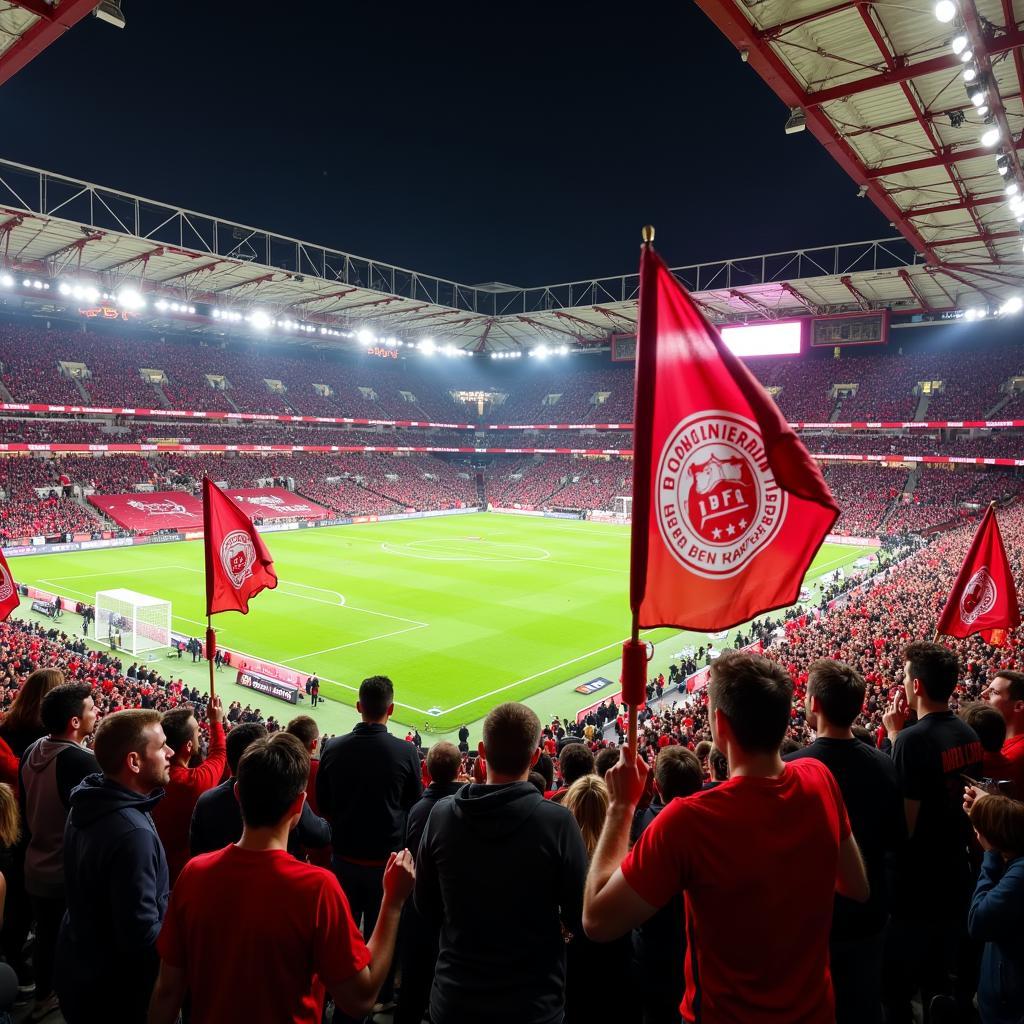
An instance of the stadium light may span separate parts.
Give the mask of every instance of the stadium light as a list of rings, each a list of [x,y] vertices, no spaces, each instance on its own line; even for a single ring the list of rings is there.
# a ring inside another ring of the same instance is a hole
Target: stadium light
[[[124,288],[118,293],[117,300],[118,304],[124,308],[130,310],[135,310],[144,308],[146,304],[145,300],[139,292],[131,288]]]
[[[996,125],[987,129],[982,135],[980,139],[981,146],[990,147],[996,144],[999,140],[1001,136],[1000,130]]]
[[[6,288],[10,288],[14,286],[14,280],[9,274],[0,275],[0,286]]]
[[[953,21],[957,14],[957,8],[953,0],[938,0],[933,9],[934,15],[939,22],[945,24]]]
[[[1021,312],[1024,307],[1024,300],[1019,296],[1011,296],[1000,309],[1000,315],[1015,315]]]
[[[967,36],[961,33],[953,37],[951,41],[951,47],[954,54],[958,55],[962,53],[967,46],[968,40]]]
[[[976,107],[982,106],[987,95],[987,85],[982,79],[978,79],[967,86],[967,94],[972,104]]]
[[[546,359],[549,353],[549,351],[546,345],[542,343],[532,350],[535,357],[542,360]]]
[[[974,65],[968,65],[963,72],[964,81],[969,83],[975,80],[978,74],[977,69]]]
[[[961,62],[966,63],[973,59],[973,52],[969,49],[965,49],[960,55]]]
[[[370,345],[374,344],[377,340],[373,332],[366,328],[362,328],[357,332],[356,337],[361,344]]]
[[[254,310],[248,318],[251,325],[258,330],[267,330],[271,325],[271,319],[267,313],[261,310]]]
[[[423,338],[419,344],[419,349],[424,355],[431,356],[436,352],[437,348],[432,338]]]

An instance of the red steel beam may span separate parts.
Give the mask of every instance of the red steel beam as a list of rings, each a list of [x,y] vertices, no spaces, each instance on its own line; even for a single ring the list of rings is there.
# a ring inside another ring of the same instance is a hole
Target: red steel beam
[[[768,40],[773,40],[797,27],[799,27],[812,21],[819,20],[850,9],[858,5],[854,2],[847,1],[823,10],[807,14],[797,18],[762,29],[758,33],[761,38]]]
[[[875,179],[894,174],[899,174],[923,169],[939,167],[948,167],[956,163],[987,156],[994,158],[997,152],[995,147],[978,147],[956,150],[945,146],[939,155],[893,164],[885,165],[868,170],[868,178]],[[1024,148],[1024,136],[1017,138],[1010,137],[1010,147],[1005,147],[1015,151]]]
[[[922,62],[904,65],[878,74],[840,85],[812,92],[806,95],[806,104],[816,106],[932,74],[961,68],[962,64],[958,56],[950,52]],[[1024,33],[1014,28],[999,36],[986,34],[982,37],[984,51],[992,56],[1024,46]],[[707,0],[698,0],[698,5],[704,8]]]
[[[0,86],[93,10],[98,0],[64,0],[51,11],[49,19],[42,17],[25,31],[0,57]]]
[[[277,276],[275,272],[269,272],[252,279],[223,287],[213,291],[213,295],[220,295],[235,288],[239,288],[257,284],[272,280]]]
[[[529,324],[543,330],[549,330],[568,335],[576,340],[583,340],[579,336],[568,330],[551,324],[546,324],[523,315],[517,315],[516,320]]]
[[[970,209],[977,207],[993,205],[1006,201],[1004,195],[979,198],[970,198],[966,200],[943,204],[929,206],[913,207],[906,210],[906,215],[911,218],[918,218]]]
[[[730,296],[739,300],[762,315],[767,319],[775,319],[777,315],[776,311],[757,300],[735,289],[730,289],[728,293]]]
[[[77,249],[80,253],[84,246],[90,242],[99,240],[104,237],[105,232],[94,232],[89,235],[62,246],[55,250],[38,258],[44,261],[51,259],[73,249]]]
[[[103,268],[100,272],[105,273],[140,261],[146,263],[154,256],[162,256],[165,252],[164,247],[160,246],[143,253],[120,261]]]
[[[929,244],[890,196],[872,180],[860,158],[822,111],[812,103],[792,74],[766,41],[758,38],[746,16],[740,11],[735,0],[697,0],[697,4],[739,51],[746,50],[749,63],[787,107],[804,107],[807,127],[856,184],[867,186],[867,194],[882,213],[932,265],[941,262]]]
[[[372,307],[383,305],[387,305],[394,302],[405,301],[402,297],[393,296],[384,298],[350,305],[331,310],[330,312],[342,315],[347,314],[349,311],[369,306]]]
[[[38,17],[48,21],[52,21],[55,13],[55,8],[41,0],[10,0],[15,6],[20,7]]]
[[[977,284],[968,280],[955,271],[951,270],[948,266],[943,265],[938,268],[938,272],[943,274],[957,281],[967,287],[984,295],[995,305],[999,305],[1002,301],[998,296]]]
[[[623,314],[608,309],[600,306],[594,306],[593,309],[604,316],[615,326],[626,329],[630,331],[635,331],[637,327],[636,321]]]
[[[905,268],[901,268],[898,272],[898,275],[905,284],[912,296],[917,302],[922,309],[930,311],[931,305],[918,288],[916,284]]]
[[[977,243],[983,243],[987,244],[991,241],[1009,238],[1019,238],[1021,233],[1017,230],[1005,230],[1007,231],[985,232],[974,235],[951,239],[935,239],[932,244],[937,248],[944,248],[959,245]]]
[[[865,6],[859,6],[858,10],[861,18],[890,71],[896,70],[898,66],[895,56],[891,51],[877,12]],[[923,109],[909,81],[902,81],[900,87],[917,122],[927,139],[932,149],[937,152],[942,149],[942,144],[929,121],[925,118]],[[950,166],[946,170],[961,202],[966,202],[968,198],[956,173]],[[978,232],[985,231],[977,212],[972,207],[968,212]],[[985,243],[993,260],[998,260],[998,254],[990,243]]]
[[[792,285],[784,281],[781,285],[782,290],[795,298],[809,311],[815,314],[818,314],[818,306],[815,304]]]
[[[869,299],[859,291],[853,283],[851,277],[847,275],[840,277],[840,281],[854,297],[862,309],[867,310],[871,309],[871,303]]]

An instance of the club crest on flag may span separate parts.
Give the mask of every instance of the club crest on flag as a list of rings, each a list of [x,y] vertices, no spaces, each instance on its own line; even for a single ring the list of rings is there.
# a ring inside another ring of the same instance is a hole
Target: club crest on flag
[[[220,556],[222,565],[231,582],[235,589],[239,588],[245,580],[251,577],[256,558],[255,546],[247,532],[240,530],[234,530],[225,536],[220,547]]]
[[[995,605],[998,597],[997,589],[987,566],[982,566],[972,575],[965,588],[960,601],[960,615],[965,625],[972,625],[977,619],[991,611]]]
[[[14,595],[15,591],[15,585],[12,577],[6,566],[0,562],[0,602],[6,601]]]
[[[730,412],[711,410],[692,414],[679,423],[662,448],[657,471],[658,521],[664,543],[675,559],[691,571],[707,579],[725,579],[740,573],[755,555],[772,543],[785,517],[787,495],[777,484],[768,465],[761,431],[751,419]]]

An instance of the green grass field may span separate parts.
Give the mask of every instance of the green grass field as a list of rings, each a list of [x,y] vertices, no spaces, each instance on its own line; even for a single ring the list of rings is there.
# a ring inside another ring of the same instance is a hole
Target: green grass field
[[[442,733],[482,717],[497,701],[532,696],[616,660],[619,643],[628,635],[628,529],[620,526],[485,513],[270,534],[264,537],[275,560],[280,585],[253,600],[248,617],[226,612],[214,619],[222,645],[321,676],[323,696],[352,705],[360,679],[383,672],[396,682],[396,720]],[[97,591],[124,587],[172,601],[175,628],[201,636],[204,625],[203,543],[193,542],[16,559],[13,567],[16,579],[75,599],[92,600]],[[826,545],[819,552],[808,581],[866,554],[863,548]],[[612,691],[587,698],[570,690],[562,706],[565,715]],[[689,640],[681,636],[664,646],[673,652]],[[230,699],[252,699],[255,695],[239,688]],[[656,642],[674,634],[664,630],[646,636]],[[76,628],[77,617],[68,617],[64,628]]]

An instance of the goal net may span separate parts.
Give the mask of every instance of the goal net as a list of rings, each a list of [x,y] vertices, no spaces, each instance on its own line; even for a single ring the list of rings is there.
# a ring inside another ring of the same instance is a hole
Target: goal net
[[[615,496],[614,501],[613,510],[615,515],[627,518],[631,517],[632,513],[632,496]]]
[[[96,592],[95,605],[96,613],[95,638],[98,642],[134,655],[171,646],[171,602],[126,589]]]

